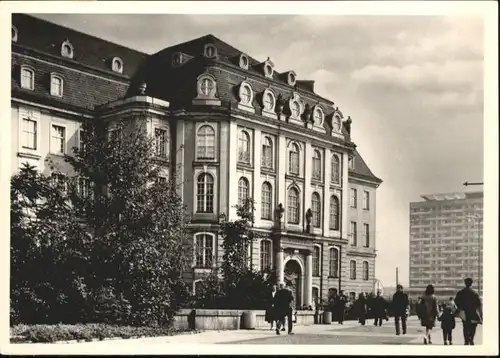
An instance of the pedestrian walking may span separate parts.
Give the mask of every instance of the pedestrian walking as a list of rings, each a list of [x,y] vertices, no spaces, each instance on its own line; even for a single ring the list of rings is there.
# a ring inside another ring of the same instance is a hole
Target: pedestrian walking
[[[397,286],[397,290],[394,294],[392,300],[392,309],[394,314],[396,331],[396,335],[400,335],[400,322],[401,320],[402,332],[405,336],[407,329],[407,318],[409,310],[409,301],[408,296],[403,290],[403,286],[399,284]]]
[[[438,319],[441,323],[441,329],[442,329],[444,345],[452,345],[452,332],[456,325],[455,321],[455,317],[452,306],[448,304],[442,304],[442,311]]]
[[[367,310],[367,301],[365,296],[363,292],[361,292],[358,297],[358,299],[355,304],[356,306],[356,310],[358,318],[359,323],[364,326],[366,322]]]
[[[329,308],[332,313],[332,322],[337,320],[338,319],[337,310],[337,302],[338,298],[337,293],[336,291],[333,291],[329,298],[329,303],[328,301]]]
[[[347,301],[347,297],[345,295],[343,291],[340,291],[340,294],[337,298],[335,311],[336,309],[338,322],[342,326],[345,318],[345,313]]]
[[[435,326],[435,322],[437,318],[438,314],[438,305],[436,296],[434,294],[435,291],[433,285],[428,285],[423,296],[420,304],[421,316],[421,324],[425,329],[425,334],[423,340],[425,344],[432,344],[431,336],[432,330]]]
[[[291,305],[293,301],[293,296],[290,290],[286,288],[284,284],[280,282],[280,288],[277,292],[274,298],[274,308],[276,316],[276,334],[280,335],[281,326],[284,326],[286,317],[288,323],[288,334],[292,334],[293,322],[292,315],[293,311]]]
[[[275,315],[276,317],[274,306],[274,299],[277,292],[277,286],[272,284],[271,291],[268,295],[266,304],[265,319],[266,322],[270,323],[270,330],[273,330],[273,326],[276,319]]]
[[[472,288],[473,279],[467,277],[464,281],[466,287],[458,292],[455,298],[455,303],[457,307],[459,316],[462,319],[464,340],[465,345],[474,345],[474,341],[477,325],[482,323],[482,305],[479,296]]]
[[[453,297],[450,297],[449,299],[448,306],[449,306],[451,310],[453,315],[455,315],[457,311],[457,307],[456,305]]]
[[[386,316],[386,309],[387,304],[385,300],[381,295],[381,291],[379,290],[376,295],[377,296],[373,298],[372,305],[372,311],[374,315],[374,325],[377,326],[382,326],[382,322],[383,320]]]

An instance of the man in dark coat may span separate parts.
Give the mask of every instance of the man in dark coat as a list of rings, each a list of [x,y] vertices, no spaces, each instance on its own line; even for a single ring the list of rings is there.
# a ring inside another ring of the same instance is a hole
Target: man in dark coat
[[[406,322],[407,320],[407,311],[409,311],[409,301],[408,296],[403,290],[403,286],[399,284],[397,286],[397,290],[394,294],[392,300],[392,307],[395,319],[396,335],[400,335],[400,321],[401,319],[402,331],[403,335],[406,334],[407,328]]]
[[[478,294],[471,288],[473,281],[471,278],[466,278],[464,282],[466,287],[458,292],[455,299],[455,303],[458,310],[463,311],[465,316],[463,322],[463,332],[465,345],[474,345],[474,341],[477,325],[482,322],[482,305]]]
[[[374,325],[377,326],[381,326],[383,320],[386,315],[386,303],[385,299],[381,296],[381,292],[377,290],[377,295],[373,298],[372,307],[374,318]]]
[[[340,290],[340,295],[338,296],[336,301],[335,304],[335,309],[337,316],[338,323],[342,325],[345,317],[345,311],[347,302],[347,298],[342,290],[341,292]]]
[[[275,295],[274,300],[274,309],[276,316],[276,334],[279,335],[280,331],[281,325],[284,325],[285,316],[288,322],[288,334],[292,334],[293,323],[292,314],[293,313],[291,305],[293,298],[292,292],[288,289],[287,289],[283,283],[280,282],[279,289]]]

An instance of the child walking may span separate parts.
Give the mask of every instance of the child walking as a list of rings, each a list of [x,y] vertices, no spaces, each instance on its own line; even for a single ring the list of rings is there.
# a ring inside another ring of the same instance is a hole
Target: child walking
[[[453,312],[453,308],[449,305],[443,305],[442,312],[438,319],[441,323],[441,327],[443,334],[444,345],[452,345],[452,332],[455,327],[455,317]]]

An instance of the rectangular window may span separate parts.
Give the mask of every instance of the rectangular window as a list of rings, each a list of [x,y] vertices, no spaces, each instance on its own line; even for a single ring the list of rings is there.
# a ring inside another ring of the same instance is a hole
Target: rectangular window
[[[208,268],[212,267],[213,257],[213,237],[210,235],[197,235],[195,243],[196,247],[196,258],[195,256],[196,267],[204,268]]]
[[[369,230],[369,224],[364,223],[363,226],[364,226],[363,235],[363,243],[364,247],[369,247],[370,243]]]
[[[357,223],[355,222],[351,222],[350,225],[350,231],[351,245],[353,246],[357,246]]]
[[[351,188],[350,193],[350,205],[352,208],[356,208],[357,206],[357,190],[353,188]]]
[[[37,149],[37,121],[30,119],[22,119],[22,136],[21,140],[22,144],[22,148],[30,149],[35,150]]]
[[[24,68],[26,69],[22,69],[21,76],[21,87],[26,89],[33,90],[34,86],[34,74],[32,70]]]
[[[163,158],[167,158],[168,154],[168,145],[167,130],[163,129],[155,128],[155,155],[158,157]]]
[[[167,178],[163,176],[159,176],[157,179],[158,183],[162,184],[166,184],[167,182]]]
[[[51,81],[51,85],[50,89],[51,95],[55,96],[62,97],[63,93],[62,79],[56,76],[52,76]]]
[[[61,154],[61,155],[65,153],[65,144],[66,140],[65,137],[66,133],[65,131],[65,127],[64,127],[57,125],[52,125],[51,149],[51,153],[54,154]]]
[[[312,274],[315,278],[316,277],[320,275],[320,247],[316,246],[315,245],[313,249],[312,264]]]
[[[363,194],[363,209],[365,210],[369,210],[370,204],[370,200],[369,193],[368,191],[364,191]]]
[[[272,242],[269,240],[262,240],[260,246],[260,255],[261,271],[264,271],[272,268]]]
[[[81,152],[84,153],[86,149],[86,143],[88,139],[86,136],[86,134],[85,130],[81,128],[79,131],[79,147]]]

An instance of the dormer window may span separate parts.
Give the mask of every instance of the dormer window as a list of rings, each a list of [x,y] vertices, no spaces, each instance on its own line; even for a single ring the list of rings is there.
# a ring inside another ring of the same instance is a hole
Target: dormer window
[[[335,132],[340,132],[341,130],[341,120],[339,116],[335,115],[334,114],[332,121],[332,130]]]
[[[263,98],[262,99],[263,103],[262,103],[265,110],[269,112],[273,112],[276,104],[276,100],[274,95],[273,92],[268,89],[266,89],[263,94]]]
[[[244,54],[240,54],[239,61],[239,66],[244,69],[247,70],[249,65],[249,61],[248,57]]]
[[[288,85],[293,86],[296,84],[296,76],[295,72],[291,71],[287,73],[287,81]]]
[[[68,41],[70,40],[67,40],[62,44],[61,49],[61,56],[72,59],[74,55],[74,50],[73,45]]]
[[[295,119],[299,119],[300,117],[301,108],[300,103],[296,100],[291,100],[290,105],[290,107],[291,117]]]
[[[119,57],[115,57],[112,59],[111,68],[112,66],[112,71],[119,73],[123,73],[123,62]]]
[[[63,96],[63,77],[57,74],[51,74],[50,92],[52,96],[61,97]]]
[[[11,38],[12,42],[17,42],[18,38],[18,31],[16,27],[14,26],[12,26],[11,29]]]
[[[273,77],[274,65],[272,61],[271,62],[269,58],[264,62],[264,73],[266,77],[271,78]]]
[[[250,106],[252,104],[253,96],[253,92],[250,86],[247,82],[242,82],[240,86],[239,91],[240,102],[241,104]]]
[[[28,67],[22,66],[21,69],[21,88],[30,90],[34,90],[34,70]]]
[[[204,48],[204,56],[208,58],[215,58],[217,55],[217,48],[212,44],[206,44]]]
[[[324,118],[324,114],[321,108],[317,106],[316,106],[314,110],[313,115],[314,125],[319,126],[320,126],[323,124]]]
[[[172,55],[172,66],[175,67],[180,66],[183,62],[183,54],[181,53],[176,53]]]
[[[198,81],[198,95],[205,97],[215,97],[216,87],[216,83],[214,79],[211,75],[207,74],[205,74],[200,77]]]

